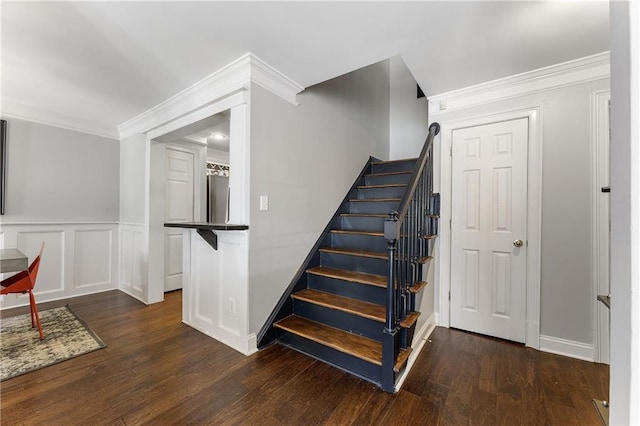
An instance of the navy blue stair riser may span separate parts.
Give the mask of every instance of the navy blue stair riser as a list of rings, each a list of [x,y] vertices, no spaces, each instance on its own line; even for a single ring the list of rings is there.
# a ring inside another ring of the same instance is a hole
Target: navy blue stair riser
[[[339,229],[346,230],[353,230],[370,231],[381,232],[384,228],[384,223],[387,217],[377,217],[355,216],[342,216],[340,220],[340,224]]]
[[[384,323],[382,322],[347,313],[300,300],[294,299],[294,304],[293,311],[295,315],[302,317],[336,328],[378,341],[381,341],[384,327]]]
[[[385,198],[401,198],[404,194],[406,187],[402,186],[400,187],[393,187],[371,188],[358,188],[357,195],[357,199]]]
[[[346,371],[349,373],[380,386],[381,370],[381,366],[376,365],[339,351],[291,333],[283,332],[278,338],[279,342],[289,347]]]
[[[349,209],[348,213],[366,213],[387,214],[391,211],[397,211],[399,205],[399,201],[364,201],[360,202],[349,202]]]
[[[402,173],[404,174],[384,175],[375,176],[377,175],[371,175],[365,176],[364,181],[366,185],[372,185],[395,184],[407,184],[411,177],[411,173]]]
[[[415,333],[417,322],[410,327],[408,328],[401,328],[400,346],[403,350],[411,346],[411,342],[413,341],[413,337]]]
[[[434,217],[430,217],[427,219],[426,228],[426,233],[429,235],[437,235],[438,233],[438,218]]]
[[[382,275],[386,275],[388,267],[387,259],[370,258],[368,257],[338,254],[336,253],[321,252],[321,264],[328,267],[353,271]]]
[[[413,171],[414,168],[417,161],[413,160],[411,161],[406,161],[389,163],[377,164],[372,164],[372,169],[371,174],[380,173],[394,172],[403,171]]]
[[[313,274],[308,274],[308,288],[316,290],[361,300],[382,305],[386,303],[386,288],[346,281]]]
[[[381,236],[358,235],[333,233],[331,236],[331,243],[332,247],[341,248],[350,248],[372,251],[387,252],[387,241]]]

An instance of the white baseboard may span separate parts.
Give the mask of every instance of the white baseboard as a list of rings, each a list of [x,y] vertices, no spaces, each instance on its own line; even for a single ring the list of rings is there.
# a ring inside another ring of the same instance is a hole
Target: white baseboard
[[[129,291],[128,291],[122,284],[116,289],[123,293],[137,300],[146,305],[150,305],[140,297],[137,295]]]
[[[247,338],[247,350],[245,351],[245,355],[249,356],[258,351],[257,344],[257,337],[255,333],[251,333]]]
[[[393,391],[398,392],[402,386],[411,369],[424,346],[426,342],[436,327],[435,318],[434,314],[432,314],[414,336],[413,340],[412,351],[408,358],[407,365],[405,369],[396,383]]]
[[[594,362],[594,347],[593,345],[564,339],[550,336],[540,335],[540,346],[539,350],[546,352],[578,359],[587,361]]]

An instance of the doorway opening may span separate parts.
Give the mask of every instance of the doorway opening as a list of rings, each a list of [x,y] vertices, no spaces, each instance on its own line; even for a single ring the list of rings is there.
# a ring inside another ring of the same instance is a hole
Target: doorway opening
[[[152,141],[156,151],[164,151],[164,168],[162,168],[164,217],[163,223],[176,222],[226,222],[228,218],[229,187],[228,183],[230,136],[230,111],[226,110],[219,113],[157,137]],[[179,228],[164,228],[164,292],[174,291],[183,288],[183,230]],[[209,165],[215,163],[220,165],[219,174],[223,176],[222,165],[226,172],[226,177],[209,178],[212,174]],[[163,156],[158,152],[156,157]]]

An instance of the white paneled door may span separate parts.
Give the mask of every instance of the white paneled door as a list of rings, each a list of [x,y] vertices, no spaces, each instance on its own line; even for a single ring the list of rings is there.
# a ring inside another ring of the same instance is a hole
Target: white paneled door
[[[165,218],[165,222],[192,222],[194,217],[193,207],[194,203],[194,154],[166,147]],[[179,228],[165,228],[165,292],[182,288],[183,230]]]
[[[527,173],[528,119],[524,118],[455,130],[452,139],[452,190],[450,323],[453,327],[519,342],[525,342],[527,221]]]

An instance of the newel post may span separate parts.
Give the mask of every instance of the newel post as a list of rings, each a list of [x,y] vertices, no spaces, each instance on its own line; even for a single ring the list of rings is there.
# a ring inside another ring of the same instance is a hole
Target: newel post
[[[399,333],[397,333],[395,308],[396,306],[395,296],[396,266],[396,255],[398,235],[398,219],[397,212],[391,211],[384,225],[384,236],[388,244],[388,271],[385,326],[382,338],[382,366],[381,385],[383,389],[388,392],[393,392],[395,383],[395,375],[394,370],[396,357],[399,349]]]
[[[396,210],[389,213],[389,218],[385,221],[384,228],[384,236],[388,244],[388,275],[387,286],[386,309],[386,316],[385,327],[386,331],[392,331],[396,329],[395,319],[396,315],[395,308],[396,304],[394,299],[395,297],[395,283],[396,279],[395,274],[396,264],[395,260],[396,256],[398,235],[398,218]]]

